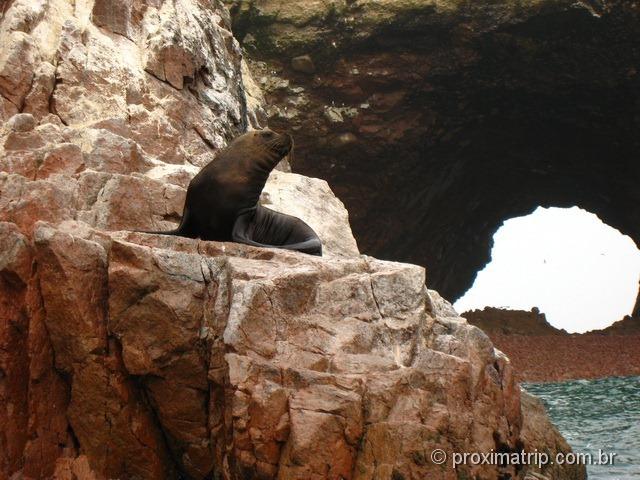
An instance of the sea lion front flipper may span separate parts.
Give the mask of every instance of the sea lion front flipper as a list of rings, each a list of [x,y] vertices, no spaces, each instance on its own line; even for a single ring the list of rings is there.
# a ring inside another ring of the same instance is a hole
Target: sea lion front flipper
[[[277,212],[258,205],[256,208],[245,211],[236,218],[232,232],[233,241],[259,247],[288,249],[318,256],[322,256],[322,244],[316,233],[304,222],[296,217]]]
[[[193,221],[189,213],[189,209],[186,205],[181,221],[181,222],[177,228],[173,230],[163,231],[155,231],[135,230],[132,231],[138,233],[154,234],[158,234],[172,236],[181,236],[191,238],[196,238],[194,231],[193,225]]]

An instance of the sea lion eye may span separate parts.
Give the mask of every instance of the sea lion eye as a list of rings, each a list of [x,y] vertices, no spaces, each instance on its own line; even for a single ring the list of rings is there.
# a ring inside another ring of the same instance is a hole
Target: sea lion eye
[[[274,136],[274,132],[269,130],[268,130],[261,132],[262,137],[268,139],[272,138]]]

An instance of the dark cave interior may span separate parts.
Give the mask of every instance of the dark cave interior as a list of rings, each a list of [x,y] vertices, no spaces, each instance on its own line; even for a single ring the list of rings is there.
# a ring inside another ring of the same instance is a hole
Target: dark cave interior
[[[314,77],[293,71],[280,55],[263,56],[282,77],[306,88],[310,100],[295,119],[272,115],[268,123],[276,129],[293,129],[298,144],[294,171],[326,179],[347,207],[361,251],[382,258],[426,265],[428,284],[453,301],[472,285],[476,273],[489,262],[493,235],[505,219],[528,214],[539,206],[582,207],[640,244],[640,162],[640,7],[611,1],[596,15],[591,8],[567,8],[542,12],[475,34],[458,19],[429,19],[431,28],[387,27],[363,42],[345,43],[332,59],[321,61]],[[357,115],[332,124],[322,117],[327,105],[364,105]],[[268,102],[286,106],[291,96],[285,90],[267,93]]]

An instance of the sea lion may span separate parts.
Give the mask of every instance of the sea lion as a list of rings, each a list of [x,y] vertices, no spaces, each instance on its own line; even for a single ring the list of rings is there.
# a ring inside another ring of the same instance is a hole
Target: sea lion
[[[320,240],[312,228],[298,218],[268,209],[259,204],[260,195],[271,172],[284,156],[290,152],[293,146],[293,138],[287,134],[279,134],[269,129],[247,132],[236,138],[194,177],[188,185],[182,220],[177,229],[171,231],[145,232],[221,241],[233,241],[256,246],[288,249],[321,256],[322,248]]]

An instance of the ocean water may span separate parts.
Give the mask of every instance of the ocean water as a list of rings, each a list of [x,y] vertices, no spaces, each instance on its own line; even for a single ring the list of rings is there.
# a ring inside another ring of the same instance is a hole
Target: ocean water
[[[542,399],[552,420],[572,447],[575,452],[591,453],[596,459],[600,451],[616,454],[613,465],[587,465],[589,480],[640,480],[640,377],[612,377],[604,379],[568,381],[570,382],[524,384],[525,389]]]

